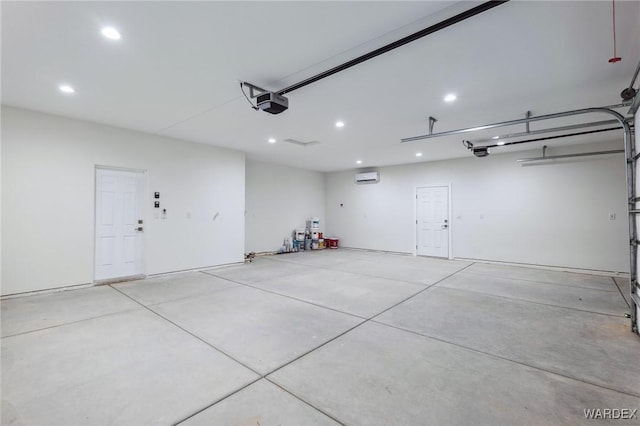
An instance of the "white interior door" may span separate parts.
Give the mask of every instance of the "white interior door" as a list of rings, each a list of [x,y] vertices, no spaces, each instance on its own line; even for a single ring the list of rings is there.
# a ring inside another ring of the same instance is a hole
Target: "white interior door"
[[[416,191],[416,224],[417,228],[416,245],[416,255],[439,257],[448,257],[449,249],[449,219],[448,215],[449,209],[449,188],[446,186],[439,186],[435,187],[419,187]]]
[[[143,228],[144,229],[142,210],[143,208],[144,172],[96,168],[96,203],[95,210],[96,214],[95,263],[95,280],[102,280],[142,275]]]

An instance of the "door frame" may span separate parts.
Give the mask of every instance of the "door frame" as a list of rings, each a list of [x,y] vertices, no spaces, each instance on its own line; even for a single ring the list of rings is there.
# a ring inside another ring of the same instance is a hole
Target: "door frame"
[[[92,252],[93,256],[92,271],[93,285],[125,281],[147,277],[146,244],[146,232],[143,232],[141,242],[141,274],[133,276],[100,280],[96,280],[96,243],[97,225],[96,221],[97,211],[97,178],[98,170],[104,170],[119,171],[141,173],[143,181],[142,188],[142,201],[141,214],[145,231],[147,230],[148,221],[147,218],[147,201],[148,187],[147,170],[113,166],[109,166],[96,164],[94,168],[93,196],[93,243]]]
[[[414,228],[413,257],[417,256],[418,232],[417,204],[418,190],[420,188],[448,187],[448,197],[447,201],[448,203],[447,218],[449,226],[448,227],[448,250],[447,259],[453,260],[452,249],[452,230],[453,226],[451,218],[452,216],[452,197],[451,193],[452,189],[452,183],[435,184],[426,184],[414,186],[413,197],[413,218]]]

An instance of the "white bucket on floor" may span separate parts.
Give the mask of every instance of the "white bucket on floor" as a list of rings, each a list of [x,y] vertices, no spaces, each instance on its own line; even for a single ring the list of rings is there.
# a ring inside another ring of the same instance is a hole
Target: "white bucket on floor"
[[[295,232],[296,237],[295,239],[299,241],[304,241],[305,237],[305,229],[296,229]]]

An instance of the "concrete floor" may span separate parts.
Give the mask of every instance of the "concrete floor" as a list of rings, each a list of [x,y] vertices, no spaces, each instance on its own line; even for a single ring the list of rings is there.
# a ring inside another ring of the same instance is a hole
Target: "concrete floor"
[[[161,424],[218,425],[385,425],[640,424],[640,418],[586,420],[584,409],[640,409],[640,338],[629,331],[628,306],[619,289],[625,281],[609,277],[341,249],[256,258],[253,263],[92,288],[2,300],[1,425],[136,425]]]

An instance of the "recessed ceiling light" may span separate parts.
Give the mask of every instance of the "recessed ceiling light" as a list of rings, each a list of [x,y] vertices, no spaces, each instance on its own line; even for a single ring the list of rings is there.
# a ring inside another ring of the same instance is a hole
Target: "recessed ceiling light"
[[[276,139],[274,138],[270,138],[269,137],[268,142],[272,144],[276,143]]]
[[[113,40],[119,40],[121,37],[120,33],[114,28],[112,27],[103,27],[101,31],[102,35],[107,38]]]
[[[498,147],[499,146],[501,146],[505,145],[505,142],[504,141],[501,141],[497,142]]]
[[[345,126],[345,123],[342,121],[337,121],[335,124],[335,125],[337,128],[341,128]]]
[[[421,154],[423,153],[419,152],[415,154],[416,157],[420,157],[423,155]]]
[[[457,98],[457,96],[456,95],[451,93],[452,94],[448,94],[444,97],[444,101],[447,102],[452,102],[456,100]]]
[[[75,92],[75,90],[69,85],[64,84],[59,86],[59,90],[64,93],[71,94]]]
[[[362,160],[358,160],[357,159],[356,164],[362,164]]]
[[[495,139],[499,139],[499,136],[493,136],[492,139],[497,140]]]

